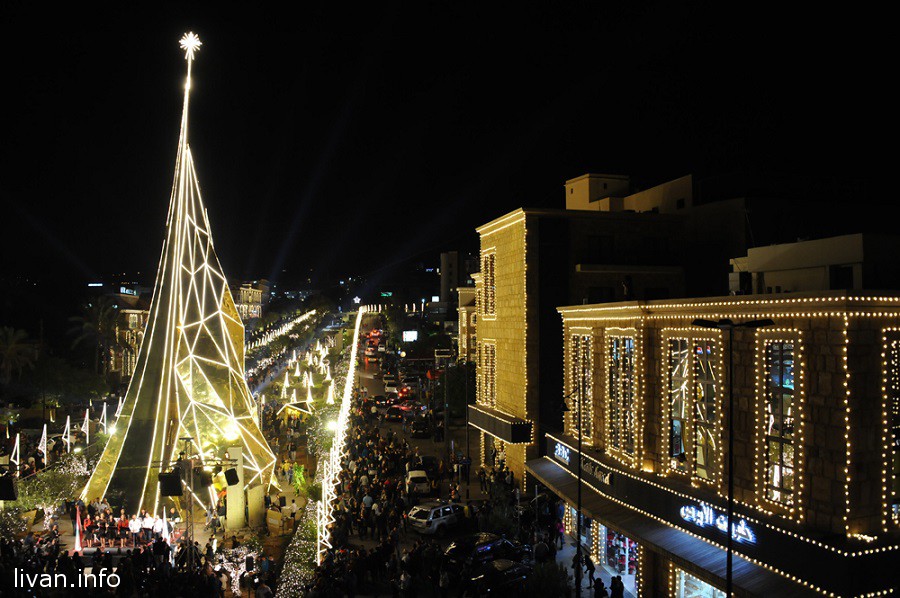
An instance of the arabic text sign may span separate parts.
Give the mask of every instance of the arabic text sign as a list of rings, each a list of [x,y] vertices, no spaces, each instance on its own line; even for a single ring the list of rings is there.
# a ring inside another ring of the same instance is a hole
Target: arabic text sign
[[[701,528],[714,527],[724,534],[728,532],[727,515],[718,511],[709,505],[700,504],[698,505],[686,505],[681,507],[680,512],[682,519]],[[732,524],[732,539],[737,542],[752,544],[756,544],[756,535],[743,518]]]

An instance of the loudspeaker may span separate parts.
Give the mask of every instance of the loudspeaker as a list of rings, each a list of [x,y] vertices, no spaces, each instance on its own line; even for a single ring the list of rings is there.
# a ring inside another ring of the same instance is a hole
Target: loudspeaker
[[[225,477],[228,485],[231,486],[235,485],[239,483],[239,477],[238,473],[235,468],[230,468],[225,471]]]
[[[248,555],[245,559],[245,569],[248,573],[249,572],[254,570],[254,557],[250,555]]]
[[[173,473],[159,473],[159,479],[160,491],[162,496],[182,496],[183,492],[182,490],[181,477],[178,472]]]
[[[14,479],[11,477],[6,476],[1,478],[0,479],[0,500],[9,501],[13,501],[17,500],[17,488]]]
[[[286,497],[284,496],[280,496],[279,499],[279,506],[281,507],[285,507],[286,505]]]

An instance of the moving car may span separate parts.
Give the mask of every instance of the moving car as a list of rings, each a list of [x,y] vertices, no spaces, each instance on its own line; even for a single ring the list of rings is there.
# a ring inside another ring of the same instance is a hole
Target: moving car
[[[377,408],[385,408],[389,407],[394,404],[394,401],[384,395],[375,395],[372,400]]]
[[[483,532],[466,536],[451,543],[445,551],[444,556],[446,563],[458,571],[465,565],[469,565],[473,570],[489,562],[500,559],[508,559],[513,561],[520,562],[531,558],[531,546],[512,542],[496,534]]]
[[[410,470],[407,475],[406,482],[407,487],[413,493],[421,495],[426,495],[431,493],[431,484],[429,478],[424,470]]]
[[[456,504],[429,502],[412,508],[409,512],[409,522],[413,529],[422,534],[443,537],[449,528],[455,527],[464,521],[463,506]]]
[[[385,388],[384,388],[386,393],[397,393],[398,389],[396,381],[385,381]]]

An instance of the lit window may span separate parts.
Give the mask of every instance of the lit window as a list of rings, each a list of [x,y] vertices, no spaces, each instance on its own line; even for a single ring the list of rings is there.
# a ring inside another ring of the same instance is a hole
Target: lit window
[[[669,406],[670,466],[672,470],[689,473],[694,477],[711,481],[716,479],[720,449],[718,371],[719,359],[717,342],[710,339],[698,339],[677,338],[669,340]]]
[[[482,256],[482,295],[483,293],[482,307],[483,313],[489,315],[494,315],[496,311],[495,262],[496,264],[496,253],[489,253]]]
[[[634,368],[634,339],[630,337],[610,337],[607,346],[608,353],[607,440],[610,449],[630,456],[634,456],[636,445],[636,414]]]
[[[591,438],[592,434],[593,374],[593,364],[591,340],[591,335],[573,335],[571,339],[570,351],[571,361],[569,392],[573,399],[572,403],[574,407],[569,413],[569,429],[574,434],[578,434],[579,403],[581,407],[581,432],[584,437]]]
[[[725,598],[726,593],[680,569],[674,568],[674,572],[676,589],[676,598]]]
[[[887,423],[890,429],[887,436],[888,472],[887,482],[891,492],[888,496],[890,515],[894,523],[900,523],[900,340],[894,338],[888,342],[887,383]]]
[[[764,457],[765,495],[768,500],[788,505],[794,502],[795,475],[796,467],[794,455],[794,347],[793,342],[771,341],[766,343],[765,360],[765,406],[763,435],[765,439]]]
[[[496,407],[496,347],[492,344],[483,344],[481,353],[482,365],[482,402],[486,405],[492,407]]]

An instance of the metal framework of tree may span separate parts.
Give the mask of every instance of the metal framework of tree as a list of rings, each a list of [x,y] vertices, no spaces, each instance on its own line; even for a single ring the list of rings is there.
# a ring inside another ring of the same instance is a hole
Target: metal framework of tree
[[[220,458],[227,447],[242,446],[245,472],[245,487],[261,484],[268,488],[276,460],[255,419],[256,408],[244,377],[244,328],[216,254],[188,140],[188,115],[192,60],[202,42],[191,32],[180,40],[187,59],[187,75],[175,173],[167,221],[167,231],[156,280],[149,322],[117,425],[82,495],[87,499],[106,496],[115,504],[122,504],[130,513],[142,508],[157,510],[160,498],[157,480],[160,465],[173,465],[181,448],[178,438],[192,437],[197,457],[202,460]],[[214,498],[211,486],[208,490],[210,501]]]

